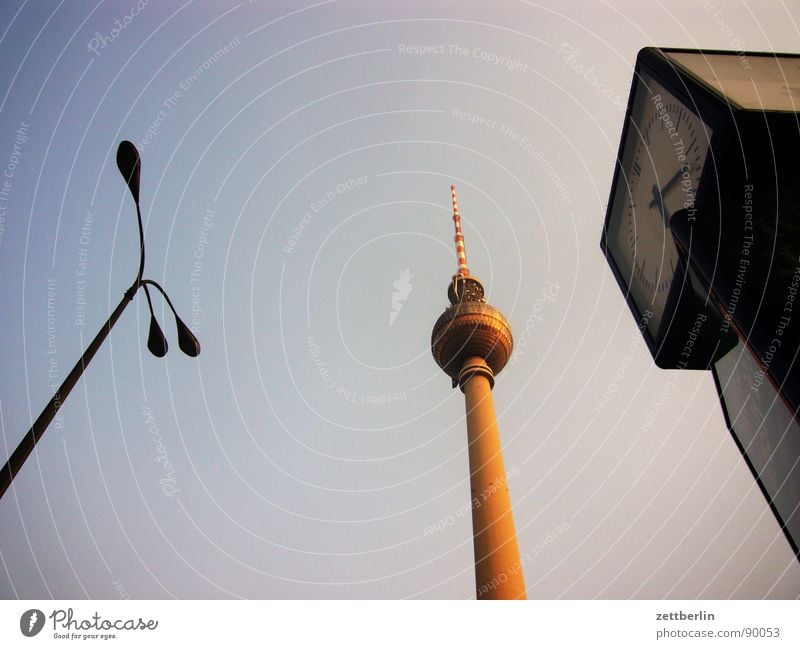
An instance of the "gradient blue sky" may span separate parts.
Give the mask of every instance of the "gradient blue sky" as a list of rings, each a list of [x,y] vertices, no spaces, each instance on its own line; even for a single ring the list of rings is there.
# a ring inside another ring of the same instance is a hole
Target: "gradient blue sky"
[[[800,595],[800,568],[725,428],[710,374],[656,369],[598,246],[636,53],[647,45],[782,51],[797,48],[800,10],[787,2],[343,2],[137,3],[4,2],[0,10],[0,166],[11,173],[0,240],[2,322],[0,412],[5,459],[135,277],[138,251],[134,206],[114,163],[118,142],[131,139],[141,151],[148,276],[162,283],[204,347],[197,360],[179,353],[170,314],[155,300],[171,349],[164,360],[146,351],[148,315],[142,295],[129,307],[0,505],[0,594],[6,598],[469,598],[474,592],[463,398],[429,356],[430,328],[446,304],[446,285],[455,268],[448,185],[457,184],[471,271],[484,280],[490,301],[507,315],[516,334],[516,355],[497,381],[495,398],[529,598],[792,598]],[[395,284],[408,270],[410,290],[399,311],[391,305]]]

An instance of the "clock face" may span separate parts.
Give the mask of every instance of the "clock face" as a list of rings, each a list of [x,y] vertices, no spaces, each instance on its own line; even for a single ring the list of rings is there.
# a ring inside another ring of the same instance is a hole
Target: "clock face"
[[[662,323],[670,289],[678,264],[678,253],[669,230],[669,218],[680,209],[695,209],[695,199],[708,152],[712,131],[692,110],[642,69],[635,87],[629,120],[626,125],[618,174],[607,223],[607,242],[622,277],[653,341]]]

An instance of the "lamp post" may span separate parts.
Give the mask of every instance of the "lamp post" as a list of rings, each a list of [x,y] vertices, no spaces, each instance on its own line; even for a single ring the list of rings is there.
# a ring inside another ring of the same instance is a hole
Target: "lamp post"
[[[161,286],[153,280],[143,279],[145,256],[144,238],[139,199],[139,189],[141,164],[139,154],[135,146],[130,141],[122,141],[118,147],[116,159],[118,167],[130,190],[136,206],[140,244],[140,262],[138,272],[134,281],[124,294],[121,300],[85,351],[7,461],[0,472],[0,498],[2,498],[33,449],[113,327],[127,306],[133,299],[140,288],[144,289],[151,317],[147,346],[156,357],[163,357],[168,349],[167,341],[155,317],[148,286],[153,286],[162,294],[175,317],[180,349],[189,356],[196,357],[200,352],[200,343],[178,315],[171,301]]]

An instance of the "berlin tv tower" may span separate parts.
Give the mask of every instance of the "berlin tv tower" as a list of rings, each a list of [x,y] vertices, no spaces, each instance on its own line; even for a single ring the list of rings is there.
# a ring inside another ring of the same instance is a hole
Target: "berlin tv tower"
[[[433,326],[431,347],[434,360],[452,379],[452,387],[459,386],[465,395],[468,437],[476,585],[477,599],[527,599],[525,589],[492,395],[495,375],[505,367],[512,353],[513,341],[509,323],[500,311],[486,303],[482,282],[469,274],[455,190],[455,186],[451,186],[458,270],[448,288],[449,305]]]

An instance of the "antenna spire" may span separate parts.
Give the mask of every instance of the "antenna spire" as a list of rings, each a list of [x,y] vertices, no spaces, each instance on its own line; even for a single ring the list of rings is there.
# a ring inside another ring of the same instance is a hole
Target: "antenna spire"
[[[451,185],[451,190],[453,210],[453,219],[455,226],[455,235],[454,240],[456,244],[456,250],[458,262],[458,269],[457,276],[464,277],[469,277],[469,270],[467,264],[463,233],[462,233],[460,217],[456,195],[456,190],[455,185]]]

